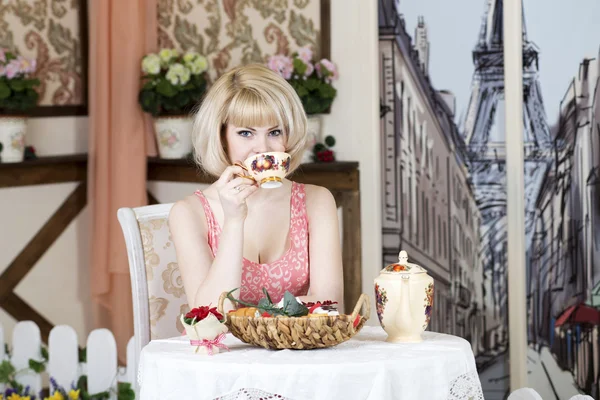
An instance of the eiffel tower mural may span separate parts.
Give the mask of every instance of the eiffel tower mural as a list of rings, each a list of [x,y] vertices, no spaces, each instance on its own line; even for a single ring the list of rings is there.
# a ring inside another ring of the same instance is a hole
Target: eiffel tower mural
[[[508,336],[507,287],[507,235],[505,158],[508,150],[505,145],[504,118],[503,0],[488,0],[477,43],[472,53],[475,70],[473,74],[469,104],[461,125],[468,151],[469,164],[476,200],[482,216],[481,237],[481,258],[483,266],[485,333],[483,340],[485,347],[493,354],[503,353],[506,349]],[[523,27],[524,146],[525,164],[526,228],[527,249],[531,241],[535,218],[535,202],[552,159],[552,144],[538,78],[538,48],[529,40],[524,21]]]

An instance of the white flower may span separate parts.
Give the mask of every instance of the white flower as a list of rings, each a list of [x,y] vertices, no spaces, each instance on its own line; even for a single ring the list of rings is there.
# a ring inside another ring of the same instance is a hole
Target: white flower
[[[189,80],[191,75],[190,70],[183,65],[184,64],[176,63],[169,67],[167,72],[166,77],[169,82],[174,85],[185,85]]]
[[[200,56],[199,53],[193,51],[189,51],[185,53],[183,57],[183,61],[186,63],[191,63],[196,57]]]
[[[175,49],[169,49],[168,48],[160,50],[159,55],[161,62],[162,66],[166,67],[167,66],[168,66],[171,60],[179,56],[179,52]]]
[[[147,74],[155,75],[159,73],[161,68],[161,61],[158,55],[152,53],[143,58],[142,63],[142,71]]]
[[[183,59],[187,68],[189,68],[192,74],[197,75],[202,73],[208,69],[208,63],[207,58],[195,52],[189,52],[184,55]]]

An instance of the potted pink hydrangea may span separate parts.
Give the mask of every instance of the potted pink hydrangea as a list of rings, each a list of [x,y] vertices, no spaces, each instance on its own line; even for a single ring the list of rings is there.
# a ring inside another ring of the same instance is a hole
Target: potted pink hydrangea
[[[6,49],[0,48],[0,146],[1,150],[0,157],[1,162],[19,162],[23,161],[25,149],[25,139],[27,127],[27,111],[37,105],[39,95],[34,88],[40,84],[39,80],[31,77],[36,68],[36,61],[26,58]]]
[[[307,150],[303,158],[303,162],[311,162],[313,158],[313,148],[321,139],[321,128],[322,114],[328,112],[337,94],[332,82],[338,79],[338,71],[336,65],[328,59],[314,60],[313,51],[306,45],[290,56],[280,54],[269,57],[267,67],[276,72],[286,79],[295,90],[301,101],[308,118],[308,131],[310,139]]]

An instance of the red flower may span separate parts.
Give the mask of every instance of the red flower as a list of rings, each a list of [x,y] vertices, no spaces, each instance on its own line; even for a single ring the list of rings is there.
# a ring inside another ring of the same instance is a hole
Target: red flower
[[[211,308],[208,306],[199,306],[201,307],[194,308],[187,313],[184,318],[190,320],[190,324],[195,317],[195,322],[201,321],[206,318],[209,314],[213,314],[219,321],[223,321],[223,315],[217,311],[216,307]]]
[[[324,150],[320,151],[316,154],[317,156],[318,161],[323,162],[332,162],[335,160],[333,151],[329,150]]]

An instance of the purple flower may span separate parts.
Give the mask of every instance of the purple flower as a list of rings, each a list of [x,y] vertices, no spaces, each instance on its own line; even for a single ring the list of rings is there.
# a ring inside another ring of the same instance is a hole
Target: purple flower
[[[285,79],[290,79],[293,71],[293,66],[292,61],[289,57],[282,55],[275,55],[270,57],[267,64],[268,68],[277,73]]]
[[[313,54],[312,50],[307,46],[303,47],[298,50],[298,58],[299,58],[306,64],[310,64],[311,60],[312,60]]]

